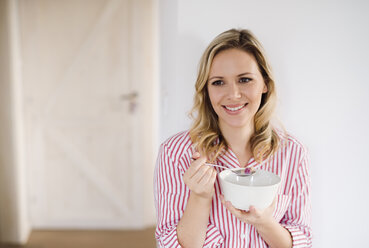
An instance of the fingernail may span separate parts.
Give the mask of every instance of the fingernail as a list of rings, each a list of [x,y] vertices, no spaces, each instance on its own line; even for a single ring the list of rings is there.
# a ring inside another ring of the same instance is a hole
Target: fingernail
[[[200,154],[197,152],[195,152],[192,156],[193,159],[200,157]]]

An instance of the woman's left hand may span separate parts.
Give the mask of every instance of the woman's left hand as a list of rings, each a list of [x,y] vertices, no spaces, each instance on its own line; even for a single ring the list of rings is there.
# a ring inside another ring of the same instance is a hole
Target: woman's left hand
[[[230,201],[225,201],[224,197],[225,196],[221,195],[220,198],[223,205],[234,215],[240,220],[248,224],[250,224],[256,227],[257,228],[263,226],[263,225],[272,222],[270,221],[275,221],[273,217],[273,212],[275,207],[276,201],[276,199],[274,199],[271,205],[265,209],[263,210],[256,209],[254,206],[250,206],[250,207],[248,211],[235,208]]]

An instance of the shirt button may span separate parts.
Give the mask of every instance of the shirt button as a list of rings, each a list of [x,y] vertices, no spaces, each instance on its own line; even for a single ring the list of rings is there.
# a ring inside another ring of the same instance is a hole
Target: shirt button
[[[246,239],[246,234],[241,234],[241,238]]]

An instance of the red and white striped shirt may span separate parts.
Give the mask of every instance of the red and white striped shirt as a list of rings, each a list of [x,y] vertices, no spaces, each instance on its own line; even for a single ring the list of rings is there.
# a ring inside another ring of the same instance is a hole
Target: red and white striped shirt
[[[273,214],[276,220],[291,233],[293,241],[293,247],[312,247],[312,236],[310,224],[311,220],[310,185],[309,164],[306,150],[302,144],[293,137],[282,133],[278,133],[281,139],[281,144],[279,150],[266,162],[260,165],[252,157],[246,166],[271,171],[281,177],[281,185],[278,192],[276,206]],[[185,209],[190,191],[183,181],[183,175],[190,165],[193,151],[190,137],[188,132],[182,132],[170,138],[161,145],[155,170],[154,183],[154,189],[157,218],[156,239],[160,247],[181,247],[177,238],[176,227]],[[217,178],[215,184],[215,193],[213,197],[204,247],[222,247],[226,248],[247,247],[269,247],[253,226],[242,222],[233,215],[222,205],[219,196],[222,192]],[[240,167],[237,157],[229,148],[226,153],[220,155],[216,161],[217,164],[233,168]]]

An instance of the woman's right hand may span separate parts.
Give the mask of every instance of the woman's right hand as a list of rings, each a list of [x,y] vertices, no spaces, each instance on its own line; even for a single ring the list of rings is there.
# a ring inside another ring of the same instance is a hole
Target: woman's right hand
[[[201,156],[199,152],[194,152],[193,157],[194,161],[192,162],[190,166],[184,174],[183,179],[188,188],[191,190],[191,194],[194,194],[202,198],[208,199],[212,198],[215,192],[214,185],[216,179],[217,173],[215,169],[211,166],[206,165],[206,156]]]

